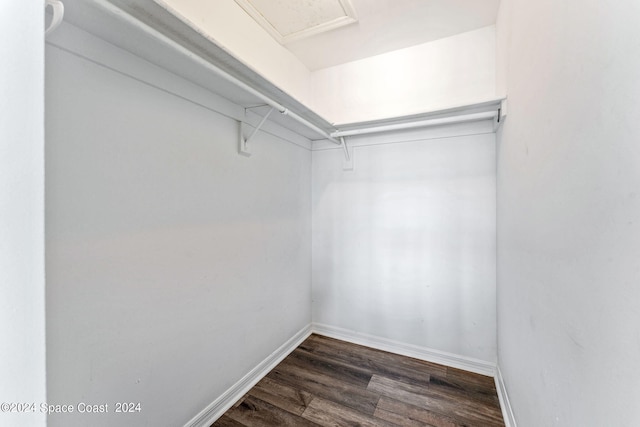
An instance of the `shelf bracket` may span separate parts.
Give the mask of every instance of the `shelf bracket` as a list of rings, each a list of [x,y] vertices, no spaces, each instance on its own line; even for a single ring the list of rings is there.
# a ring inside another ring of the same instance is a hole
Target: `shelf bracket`
[[[241,121],[239,123],[239,154],[249,157],[251,153],[248,148],[248,144],[254,137],[258,131],[259,131],[270,115],[274,111],[274,107],[271,107],[269,111],[265,114],[259,123],[254,129],[248,138],[244,139],[244,128],[245,123]]]
[[[498,128],[502,125],[505,120],[507,116],[507,100],[505,99],[501,101],[500,107],[499,107],[495,118],[494,119],[494,132],[498,130]]]
[[[343,170],[348,171],[354,171],[354,151],[352,147],[350,151],[346,141],[343,137],[339,137],[340,141],[344,151],[345,159],[343,163]]]
[[[59,0],[46,0],[45,5],[45,9],[50,6],[53,14],[52,19],[49,25],[45,30],[45,37],[51,33],[62,23],[64,16],[64,4]]]

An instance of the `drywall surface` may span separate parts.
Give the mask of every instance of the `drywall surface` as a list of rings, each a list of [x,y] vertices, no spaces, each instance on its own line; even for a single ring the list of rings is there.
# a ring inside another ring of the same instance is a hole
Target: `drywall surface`
[[[0,415],[0,425],[13,426],[45,426],[47,417],[36,408],[36,412],[18,412],[15,406],[6,411],[5,403],[40,403],[46,401],[45,357],[44,254],[44,54],[43,41],[44,33],[43,6],[41,2],[3,2],[3,9],[0,15],[0,95],[0,295],[0,402],[3,406]]]
[[[509,116],[499,139],[498,182],[498,322],[499,362],[519,427],[558,426],[640,426],[640,369],[640,220],[640,79],[640,41],[637,18],[640,14],[639,2],[530,1],[510,0],[511,13],[505,15],[512,35],[508,43],[508,76]]]
[[[52,45],[47,46],[47,78],[46,221],[48,401],[63,404],[89,403],[108,406],[109,413],[51,415],[49,426],[102,426],[183,425],[310,322],[311,228],[310,151],[261,131],[252,142],[252,158],[237,155],[238,123],[199,104],[150,85],[142,78],[132,78],[118,70],[119,64],[135,65],[123,52],[118,58],[115,48],[77,31],[72,39],[97,57],[109,48],[113,59],[106,67],[97,64],[103,57],[87,59]],[[116,402],[140,402],[140,411],[130,414],[114,413]],[[181,82],[166,72],[160,77],[171,87]],[[162,72],[149,65],[149,74]],[[198,94],[203,100],[207,93],[203,88]]]
[[[511,3],[507,0],[500,2],[495,26],[496,50],[495,54],[496,62],[496,95],[500,97],[507,97],[508,55],[510,35],[510,11]]]
[[[342,171],[343,154],[341,150],[313,151],[313,322],[490,362],[495,362],[495,137],[494,133],[426,139],[430,129],[417,136],[414,130],[409,138],[403,134],[370,136],[351,139],[354,144],[385,142],[381,145],[359,146],[354,149],[355,171]]]
[[[311,75],[312,106],[318,113],[336,123],[347,123],[399,116],[440,109],[457,104],[469,104],[495,97],[495,26],[489,26],[481,29],[356,61],[315,71]]]
[[[200,1],[196,0],[154,0],[159,4],[189,23],[195,29],[235,56],[277,86],[304,104],[310,104],[310,72],[302,62],[289,51],[273,39],[271,35],[258,24],[233,0]]]

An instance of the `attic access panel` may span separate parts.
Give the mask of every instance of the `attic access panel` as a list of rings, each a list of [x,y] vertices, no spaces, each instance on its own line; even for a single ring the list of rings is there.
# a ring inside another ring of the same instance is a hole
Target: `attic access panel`
[[[280,44],[284,44],[357,22],[355,11],[349,0],[235,0],[251,17],[275,38]]]

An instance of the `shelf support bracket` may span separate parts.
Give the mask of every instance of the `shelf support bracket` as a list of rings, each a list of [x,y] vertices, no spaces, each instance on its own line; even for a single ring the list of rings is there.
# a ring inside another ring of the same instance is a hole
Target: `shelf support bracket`
[[[345,159],[343,163],[343,170],[348,171],[354,171],[354,151],[352,147],[350,151],[346,141],[344,137],[339,137],[340,141],[344,151]]]
[[[45,5],[45,11],[48,6],[50,6],[53,14],[52,19],[49,25],[45,30],[45,37],[51,33],[62,23],[64,16],[64,4],[59,0],[46,0]]]
[[[240,121],[239,124],[239,154],[249,157],[251,153],[248,148],[248,144],[254,137],[264,124],[270,115],[274,111],[274,107],[271,107],[269,111],[265,114],[259,123],[254,129],[248,138],[244,139],[244,122]]]
[[[503,100],[502,100],[499,108],[494,119],[494,132],[498,130],[498,129],[502,124],[505,120],[507,116],[507,100],[505,99]]]

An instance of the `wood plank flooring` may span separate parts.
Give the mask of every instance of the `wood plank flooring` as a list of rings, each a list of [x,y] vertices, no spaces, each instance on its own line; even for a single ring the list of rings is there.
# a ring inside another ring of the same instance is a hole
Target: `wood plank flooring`
[[[217,421],[211,427],[290,426],[387,426],[391,427],[406,426],[455,427],[462,426],[504,426],[493,378],[389,353],[317,335],[311,335]]]

